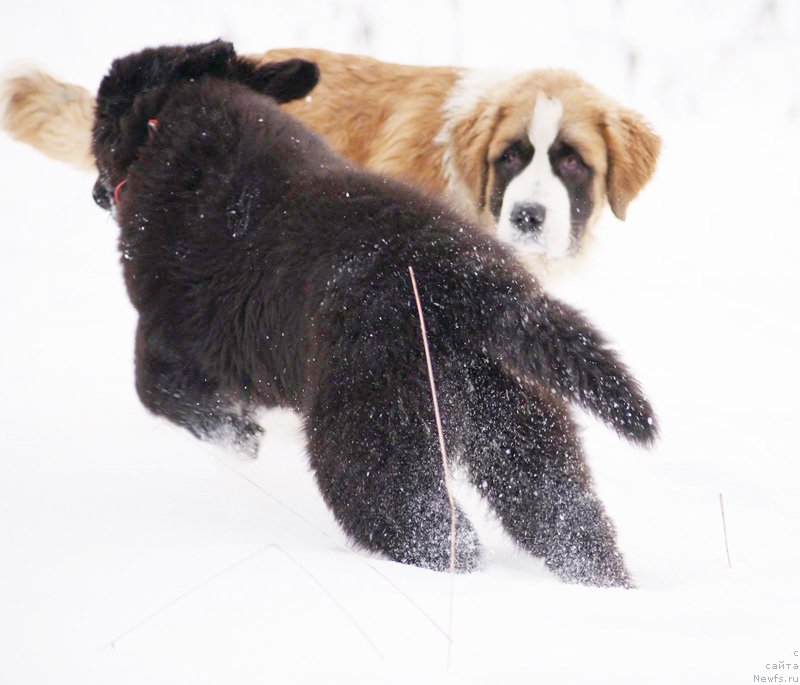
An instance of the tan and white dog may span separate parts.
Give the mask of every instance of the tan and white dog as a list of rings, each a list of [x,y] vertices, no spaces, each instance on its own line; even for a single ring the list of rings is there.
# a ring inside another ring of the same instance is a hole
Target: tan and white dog
[[[391,64],[371,58],[312,49],[281,49],[250,57],[258,62],[299,57],[316,62],[322,72],[319,84],[306,99],[285,104],[284,108],[327,139],[333,148],[359,163],[440,196],[513,248],[532,269],[539,272],[581,252],[605,203],[622,220],[630,203],[653,174],[661,141],[638,113],[619,105],[571,72],[552,70],[501,73],[446,67],[426,67]],[[7,80],[3,127],[14,136],[53,157],[86,168],[95,166],[89,148],[94,102],[89,91],[35,72]]]

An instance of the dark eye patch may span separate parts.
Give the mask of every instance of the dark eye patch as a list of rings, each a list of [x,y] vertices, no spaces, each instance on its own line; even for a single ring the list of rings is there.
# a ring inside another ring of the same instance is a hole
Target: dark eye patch
[[[551,148],[550,153],[551,165],[554,173],[568,185],[578,185],[585,182],[591,177],[592,171],[584,161],[580,154],[571,146],[565,143],[561,143]]]
[[[523,138],[512,142],[506,147],[498,158],[494,162],[495,168],[501,170],[512,177],[521,172],[528,164],[532,158],[534,153],[534,149],[528,138]]]
[[[518,175],[527,167],[534,155],[535,151],[528,138],[524,137],[513,141],[508,144],[500,155],[495,158],[492,163],[495,174],[495,181],[489,199],[489,207],[493,216],[497,219],[501,210],[503,197],[506,189],[511,180]]]
[[[591,185],[594,174],[593,170],[584,160],[575,148],[562,141],[550,148],[549,155],[552,169],[554,174],[561,179],[569,195],[571,211],[571,229],[573,245],[578,245],[585,231],[587,222],[594,208],[594,204],[591,192]]]

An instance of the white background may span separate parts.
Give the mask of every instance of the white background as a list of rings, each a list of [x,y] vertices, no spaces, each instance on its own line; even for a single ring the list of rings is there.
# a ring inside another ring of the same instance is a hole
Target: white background
[[[484,522],[485,560],[481,571],[454,579],[451,626],[449,576],[393,564],[349,547],[315,489],[293,417],[274,413],[264,418],[270,434],[255,463],[208,446],[145,412],[134,394],[132,368],[134,313],[124,293],[116,251],[116,226],[90,199],[93,180],[0,135],[0,683],[293,683],[314,682],[593,683],[752,683],[755,675],[797,677],[800,672],[770,666],[799,663],[800,465],[796,436],[798,426],[800,118],[800,5],[792,0],[637,2],[630,0],[577,0],[512,2],[214,1],[107,3],[30,1],[6,6],[0,27],[0,69],[31,62],[64,79],[95,89],[112,58],[149,45],[229,38],[242,53],[297,44],[366,53],[398,62],[520,68],[567,66],[647,117],[665,140],[657,176],[632,206],[625,224],[606,216],[592,262],[553,290],[581,308],[605,331],[638,374],[659,412],[664,436],[649,453],[625,445],[606,429],[584,418],[588,458],[639,587],[635,592],[565,586]],[[725,498],[732,568],[726,563],[719,494]]]

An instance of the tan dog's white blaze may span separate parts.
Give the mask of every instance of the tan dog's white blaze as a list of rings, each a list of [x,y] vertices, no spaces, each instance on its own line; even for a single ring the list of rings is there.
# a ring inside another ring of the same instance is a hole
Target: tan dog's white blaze
[[[619,219],[624,219],[628,205],[653,175],[661,141],[637,113],[620,106],[573,73],[557,70],[538,70],[514,73],[391,64],[367,57],[310,49],[281,49],[250,57],[256,62],[302,58],[318,63],[322,80],[306,99],[287,103],[284,108],[326,139],[335,150],[375,171],[403,180],[430,194],[444,198],[469,219],[511,246],[529,267],[540,274],[584,251],[601,211],[607,203]],[[53,157],[81,167],[92,166],[87,144],[92,124],[93,96],[87,91],[36,73],[7,80],[3,126],[12,135]]]
[[[549,156],[549,152],[557,139],[563,108],[559,101],[540,94],[537,99],[528,134],[533,154],[530,162],[508,185],[503,196],[497,227],[497,235],[499,239],[514,246],[518,252],[544,253],[549,259],[565,257],[573,247],[571,235],[571,201],[566,187],[553,171]]]

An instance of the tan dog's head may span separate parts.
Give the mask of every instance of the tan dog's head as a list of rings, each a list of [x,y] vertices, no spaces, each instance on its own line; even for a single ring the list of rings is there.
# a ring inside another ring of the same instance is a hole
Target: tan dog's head
[[[454,88],[446,109],[447,121],[438,141],[445,146],[445,165],[451,191],[478,208],[487,222],[495,225],[497,238],[513,247],[521,257],[542,256],[549,262],[578,252],[607,201],[617,218],[624,219],[627,207],[652,175],[660,149],[660,140],[637,112],[621,107],[571,72],[544,70],[511,76],[491,76],[481,72],[465,72]]]

